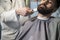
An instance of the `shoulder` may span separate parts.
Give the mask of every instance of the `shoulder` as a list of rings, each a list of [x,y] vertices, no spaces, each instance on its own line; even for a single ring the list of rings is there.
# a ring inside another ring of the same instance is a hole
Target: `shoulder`
[[[56,22],[60,22],[60,17],[55,17],[54,20]]]
[[[20,31],[22,29],[23,32],[25,30],[26,31],[30,28],[31,28],[34,23],[36,19],[36,17],[32,17],[34,18],[31,18],[24,22],[25,23],[21,26]]]
[[[60,26],[60,17],[56,17],[52,19],[54,20],[52,21],[54,24],[55,25],[59,28]]]
[[[50,17],[51,21],[56,22],[60,22],[60,17],[54,17],[52,16]]]
[[[33,17],[27,20],[23,23],[23,25],[33,23],[37,18],[37,16]]]
[[[33,21],[32,22],[36,20],[37,18],[37,16],[30,18],[29,21]]]

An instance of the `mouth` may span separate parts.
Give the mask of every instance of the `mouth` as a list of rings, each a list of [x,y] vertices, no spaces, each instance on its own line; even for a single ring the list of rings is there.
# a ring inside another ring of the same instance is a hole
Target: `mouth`
[[[39,7],[39,9],[43,9],[44,8],[45,10],[46,6],[42,4],[40,4]]]

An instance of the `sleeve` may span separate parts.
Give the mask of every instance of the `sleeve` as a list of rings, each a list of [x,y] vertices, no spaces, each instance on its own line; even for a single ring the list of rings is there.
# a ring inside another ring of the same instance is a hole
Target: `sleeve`
[[[1,14],[0,16],[2,21],[13,21],[18,20],[16,18],[16,14],[15,10],[9,10],[11,11],[6,11],[2,13]]]
[[[1,40],[1,22],[0,24],[0,40]]]
[[[60,22],[58,25],[58,40],[60,40]]]
[[[1,23],[1,16],[0,19],[0,40],[1,40],[1,28],[2,30]]]

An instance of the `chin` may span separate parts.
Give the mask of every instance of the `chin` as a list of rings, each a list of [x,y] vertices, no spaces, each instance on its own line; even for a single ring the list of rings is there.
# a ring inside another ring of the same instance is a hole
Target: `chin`
[[[39,8],[41,9],[37,9],[40,14],[45,15],[53,13],[51,12],[53,11],[49,9]]]

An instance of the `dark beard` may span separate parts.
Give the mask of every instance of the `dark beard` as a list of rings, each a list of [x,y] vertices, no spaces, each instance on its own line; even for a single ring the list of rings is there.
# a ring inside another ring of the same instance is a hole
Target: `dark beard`
[[[41,7],[37,6],[39,7],[37,9],[40,14],[44,15],[51,14],[52,13],[52,9],[50,9],[46,8],[46,5],[45,8]]]

